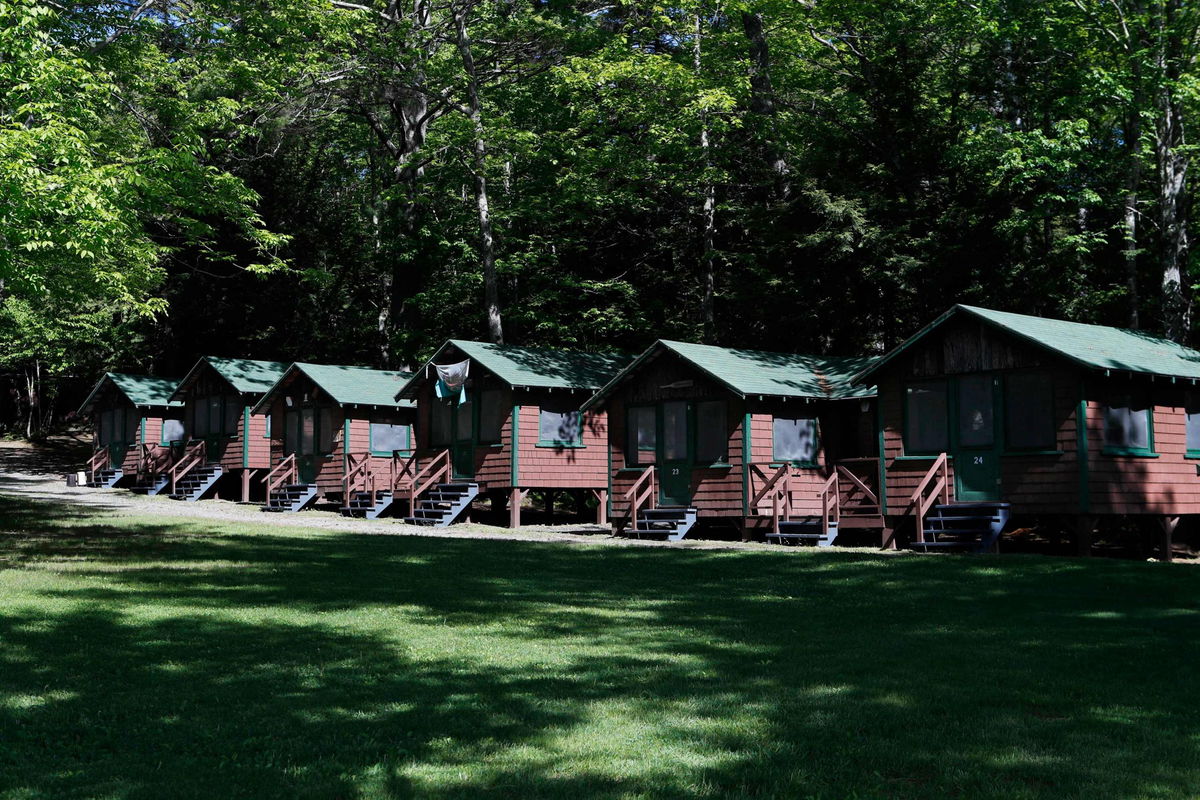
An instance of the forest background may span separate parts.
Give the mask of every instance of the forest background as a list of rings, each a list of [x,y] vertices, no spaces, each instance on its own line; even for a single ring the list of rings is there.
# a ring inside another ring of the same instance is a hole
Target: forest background
[[[637,351],[659,337],[769,350],[861,355],[893,346],[956,302],[1132,327],[1187,343],[1196,331],[1191,127],[1200,107],[1198,5],[1178,0],[683,0],[671,3],[546,0],[137,0],[122,2],[0,0],[0,431],[36,437],[62,420],[105,369],[180,375],[201,354],[399,367],[413,364],[450,336],[532,345]]]

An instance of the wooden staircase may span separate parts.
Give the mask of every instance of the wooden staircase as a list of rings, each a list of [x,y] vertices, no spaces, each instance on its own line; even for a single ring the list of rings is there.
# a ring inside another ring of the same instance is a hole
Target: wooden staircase
[[[993,550],[1009,518],[1011,508],[1010,504],[1001,502],[954,502],[951,497],[948,454],[941,453],[911,496],[910,509],[915,518],[915,538],[909,547],[920,552],[943,550],[981,553]]]
[[[85,467],[87,478],[85,485],[92,488],[114,488],[119,481],[125,476],[122,467],[111,465],[111,452],[107,444],[96,449]]]
[[[466,511],[480,491],[480,484],[473,482],[447,482],[434,485],[430,490],[421,495],[411,515],[403,520],[408,524],[435,527],[447,527]]]
[[[342,515],[352,517],[361,517],[367,519],[376,519],[383,515],[393,504],[398,499],[392,491],[356,491],[349,494],[346,498],[346,502],[341,509]]]
[[[935,504],[932,509],[934,513],[925,518],[922,534],[911,546],[915,550],[926,552],[937,550],[954,550],[978,553],[990,552],[996,545],[1010,515],[1010,507],[1008,503],[995,502],[953,503]]]
[[[683,539],[696,523],[698,518],[698,509],[690,507],[671,507],[663,506],[646,509],[640,509],[637,513],[634,527],[626,532],[639,538],[665,537],[667,541],[677,541]]]
[[[376,519],[383,515],[402,496],[399,488],[408,486],[416,474],[417,460],[414,455],[405,460],[397,453],[393,454],[385,475],[377,475],[372,468],[373,461],[370,453],[357,454],[347,454],[345,458],[341,512],[343,516]]]
[[[274,468],[266,475],[267,493],[267,502],[262,511],[276,513],[294,513],[301,510],[315,499],[318,493],[317,485],[300,482],[295,454],[289,454]]]
[[[169,495],[170,499],[188,502],[196,502],[214,486],[223,474],[223,468],[218,465],[207,465],[190,469],[186,476],[174,482],[174,488]]]
[[[170,447],[158,445],[142,444],[139,456],[137,472],[134,485],[130,488],[132,492],[151,496],[159,495],[169,488],[171,481],[169,472],[174,463],[174,455]]]
[[[318,492],[317,487],[311,484],[296,483],[281,486],[269,493],[268,502],[262,511],[276,513],[295,513],[307,506],[316,496]]]

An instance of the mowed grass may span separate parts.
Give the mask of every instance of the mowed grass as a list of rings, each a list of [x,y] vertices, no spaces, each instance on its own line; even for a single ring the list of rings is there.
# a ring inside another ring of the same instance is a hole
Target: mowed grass
[[[119,516],[0,499],[0,797],[206,798],[589,797],[613,798],[842,797],[1184,797],[1200,795],[1200,573],[1190,566],[1034,557],[930,557],[818,552],[722,552],[349,535]]]

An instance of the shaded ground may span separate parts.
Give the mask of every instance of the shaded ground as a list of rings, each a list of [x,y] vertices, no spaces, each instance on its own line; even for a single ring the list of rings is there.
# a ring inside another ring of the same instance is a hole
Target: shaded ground
[[[331,532],[119,515],[0,497],[0,797],[379,797],[1047,797],[1193,797],[1200,793],[1200,691],[1192,677],[1200,652],[1200,572],[1171,565],[1025,557],[933,558],[874,555],[574,547],[528,542],[341,535]]]

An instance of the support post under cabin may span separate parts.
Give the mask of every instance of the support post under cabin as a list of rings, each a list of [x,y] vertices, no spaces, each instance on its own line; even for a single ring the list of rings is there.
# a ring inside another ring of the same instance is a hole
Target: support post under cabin
[[[608,501],[608,493],[607,489],[593,490],[598,502],[596,524],[601,526],[608,525],[607,507]]]
[[[1161,544],[1161,556],[1163,561],[1171,561],[1173,557],[1172,543],[1174,533],[1181,519],[1179,516],[1165,516],[1159,518],[1162,533]]]
[[[1076,538],[1077,554],[1084,557],[1090,556],[1092,548],[1093,539],[1097,524],[1097,517],[1090,515],[1080,515],[1076,517]]]
[[[509,500],[509,528],[519,528],[521,525],[521,504],[528,490],[524,491],[517,487],[512,487]]]
[[[885,522],[885,526],[881,530],[881,541],[880,546],[882,550],[897,550],[898,547],[895,536],[895,528],[887,526]]]
[[[250,485],[252,477],[256,474],[257,470],[243,469],[241,477],[241,503],[250,503]]]

